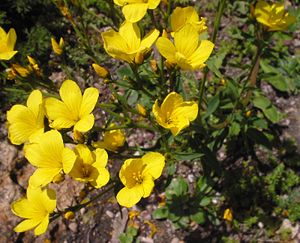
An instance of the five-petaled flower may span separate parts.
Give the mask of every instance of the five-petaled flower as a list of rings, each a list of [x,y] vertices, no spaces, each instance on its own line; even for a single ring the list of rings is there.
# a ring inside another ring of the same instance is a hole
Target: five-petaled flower
[[[107,31],[102,33],[102,38],[104,43],[104,47],[107,53],[114,58],[120,59],[125,61],[129,63],[134,63],[141,64],[145,55],[151,50],[151,47],[158,37],[159,35],[159,31],[155,29],[149,33],[141,40],[141,35],[139,27],[136,23],[124,22],[121,26],[118,33],[111,29]]]
[[[133,23],[137,22],[143,18],[147,12],[148,9],[156,9],[159,4],[161,0],[114,0],[115,4],[123,7],[122,10],[126,20]]]
[[[105,167],[107,163],[108,159],[107,152],[103,149],[99,149],[99,148],[94,151],[90,151],[86,145],[80,144],[75,147],[75,151],[77,158],[75,163],[72,169],[69,174],[74,179],[82,182],[89,183],[96,188],[100,188],[108,183],[110,176],[108,171]]]
[[[156,120],[158,124],[167,129],[170,129],[173,135],[175,136],[183,129],[189,126],[190,122],[196,119],[198,112],[198,105],[195,101],[190,101],[184,102],[182,96],[174,92],[170,92],[159,107],[158,100],[156,100],[152,108],[152,111]]]
[[[17,52],[18,51],[14,51],[14,48],[16,41],[17,38],[15,30],[12,27],[7,34],[2,27],[0,27],[0,60],[10,60]]]
[[[156,43],[156,45],[161,55],[166,58],[169,64],[177,64],[181,68],[185,70],[194,70],[202,68],[205,66],[204,62],[208,59],[212,52],[214,45],[213,43],[207,40],[199,40],[199,35],[196,28],[191,24],[187,24],[178,31],[174,33],[174,45],[167,37],[159,37]]]
[[[149,197],[153,189],[154,185],[154,180],[160,177],[162,173],[165,163],[165,159],[163,155],[157,152],[149,152],[141,158],[127,159],[122,166],[119,175],[121,181],[125,187],[121,189],[118,193],[116,197],[119,204],[128,208],[133,206],[137,203],[143,198]]]
[[[27,106],[17,104],[12,107],[7,113],[8,136],[10,140],[13,144],[19,145],[28,141],[44,132],[44,113],[42,93],[38,90],[32,91],[27,100]]]
[[[63,81],[63,83],[59,91],[62,101],[55,98],[47,98],[45,101],[45,106],[46,114],[50,121],[50,127],[56,129],[70,128],[70,127],[74,126],[74,130],[81,132],[87,132],[93,127],[94,123],[94,115],[90,113],[92,112],[96,104],[99,95],[99,91],[95,88],[91,87],[86,89],[83,95],[78,85],[74,81],[70,80]]]
[[[254,16],[258,22],[262,24],[266,27],[268,31],[279,31],[286,30],[288,27],[290,25],[296,21],[296,17],[289,15],[289,13],[285,11],[284,4],[280,3],[275,3],[271,5],[266,2],[262,0],[259,0],[255,7],[254,12]]]
[[[47,229],[49,222],[49,215],[55,211],[56,205],[56,195],[54,190],[48,189],[43,190],[39,187],[35,188],[29,186],[27,189],[26,197],[20,199],[12,204],[11,209],[14,214],[25,219],[14,228],[14,231],[19,232],[23,232],[35,228],[34,233],[36,235],[40,235],[44,233]]]
[[[63,139],[60,133],[56,130],[51,130],[41,135],[36,137],[30,141],[31,143],[25,145],[24,150],[26,159],[34,166],[37,168],[29,180],[29,184],[34,187],[44,186],[50,183],[56,176],[60,174],[62,170],[67,174],[71,171],[75,162],[76,158],[75,153],[71,149],[64,147]]]

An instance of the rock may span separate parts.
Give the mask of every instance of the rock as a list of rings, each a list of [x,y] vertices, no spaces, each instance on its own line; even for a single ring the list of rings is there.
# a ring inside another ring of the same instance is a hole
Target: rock
[[[68,227],[72,232],[76,233],[78,229],[78,227],[77,223],[73,222],[71,222],[68,226]]]

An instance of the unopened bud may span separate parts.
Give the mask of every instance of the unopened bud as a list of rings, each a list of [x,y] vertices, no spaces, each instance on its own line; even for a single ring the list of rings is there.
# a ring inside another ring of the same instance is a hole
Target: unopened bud
[[[249,110],[247,112],[246,110],[245,116],[248,118],[251,116],[252,112],[253,111]]]
[[[233,219],[233,213],[231,209],[227,208],[224,212],[223,219],[224,219],[229,222],[231,222]]]
[[[144,54],[142,52],[138,52],[135,57],[134,60],[135,63],[139,65],[143,63],[144,59]]]
[[[222,78],[220,81],[221,85],[223,85],[223,87],[226,83],[225,79]]]
[[[138,113],[142,116],[146,116],[147,113],[145,108],[139,103],[137,105],[137,109]]]
[[[92,66],[95,71],[100,77],[105,79],[106,78],[109,76],[109,72],[103,67],[95,63],[93,64],[92,65]]]
[[[74,212],[70,211],[68,211],[64,214],[64,218],[68,220],[71,220],[75,218],[75,216]]]
[[[151,59],[153,60],[150,60],[150,65],[153,72],[157,72],[158,68],[157,65],[157,61],[155,59]]]
[[[52,182],[58,184],[61,183],[63,181],[64,181],[65,178],[63,174],[60,173],[58,174],[54,177],[52,181],[54,181]]]

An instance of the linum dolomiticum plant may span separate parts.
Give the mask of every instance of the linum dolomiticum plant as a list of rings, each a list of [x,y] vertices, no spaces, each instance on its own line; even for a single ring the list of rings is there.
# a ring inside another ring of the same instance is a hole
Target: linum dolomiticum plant
[[[83,67],[94,71],[100,78],[102,86],[109,90],[113,99],[100,102],[99,96],[103,92],[87,82],[80,86],[72,69],[71,44],[61,36],[51,37],[51,44],[56,61],[68,78],[58,85],[51,80],[33,57],[28,55],[27,65],[17,63],[15,46],[17,35],[13,28],[6,32],[0,27],[0,60],[4,70],[2,74],[4,81],[12,83],[5,91],[27,94],[26,104],[15,104],[7,112],[8,138],[12,144],[23,146],[24,156],[35,170],[28,180],[26,195],[12,204],[12,213],[24,219],[14,229],[17,233],[34,229],[34,235],[46,233],[49,223],[62,216],[68,219],[73,218],[77,211],[103,198],[104,194],[113,193],[119,206],[130,208],[160,192],[165,195],[153,215],[157,219],[169,218],[177,228],[186,228],[195,223],[204,226],[208,224],[218,225],[222,223],[237,227],[238,222],[243,222],[243,218],[235,219],[235,209],[243,208],[238,201],[245,191],[250,195],[255,194],[249,201],[253,212],[258,205],[254,188],[272,184],[272,172],[265,180],[256,176],[264,172],[254,150],[261,146],[272,151],[278,141],[274,127],[284,116],[260,88],[259,68],[268,69],[266,62],[268,52],[273,52],[271,43],[274,33],[288,30],[297,19],[289,14],[281,3],[270,4],[261,0],[252,4],[246,4],[246,23],[251,30],[248,35],[240,34],[256,53],[251,63],[236,77],[226,76],[222,65],[227,55],[235,47],[223,47],[216,40],[227,4],[226,0],[219,0],[213,19],[207,20],[198,12],[199,7],[180,3],[189,1],[165,1],[155,0],[126,2],[121,0],[103,1],[101,17],[85,1],[72,1],[52,0],[54,4],[69,23],[87,60]],[[58,196],[52,188],[53,183],[62,183],[67,176],[84,184],[86,194],[80,203],[63,209],[56,208]],[[152,133],[156,139],[147,147],[129,145],[128,139],[138,128]],[[188,183],[178,169],[184,163],[189,165],[196,163],[200,169],[194,176],[194,183]],[[232,164],[240,158],[244,159],[235,183],[232,178],[237,172],[231,170]],[[108,165],[122,160],[119,171],[115,174],[110,171]],[[288,193],[300,182],[294,181],[284,192]],[[98,35],[96,44],[90,34],[92,28]],[[218,153],[222,149],[226,151],[226,159],[221,159]],[[105,112],[102,126],[96,121]],[[277,205],[276,212],[290,207]],[[276,197],[275,188],[266,194]],[[275,88],[281,85],[273,80]],[[208,26],[209,22],[213,22],[213,29]],[[100,26],[92,23],[93,18]]]

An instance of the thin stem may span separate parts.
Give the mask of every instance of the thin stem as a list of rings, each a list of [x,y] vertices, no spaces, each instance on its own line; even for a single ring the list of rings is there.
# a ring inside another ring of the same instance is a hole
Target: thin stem
[[[225,7],[226,0],[220,0],[218,5],[218,9],[216,17],[214,23],[214,28],[212,38],[212,42],[215,43],[220,24],[221,18],[223,14]],[[198,118],[200,118],[201,105],[202,103],[205,87],[206,82],[209,71],[210,70],[206,67],[205,66],[204,72],[204,76],[202,82],[199,82],[199,98],[198,102],[199,108]]]

